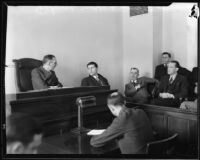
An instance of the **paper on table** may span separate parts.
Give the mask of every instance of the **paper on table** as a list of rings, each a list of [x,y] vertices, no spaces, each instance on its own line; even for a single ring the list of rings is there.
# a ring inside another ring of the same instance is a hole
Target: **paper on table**
[[[91,131],[86,134],[88,135],[98,135],[104,132],[106,130],[104,129],[93,129],[95,130],[91,130]]]

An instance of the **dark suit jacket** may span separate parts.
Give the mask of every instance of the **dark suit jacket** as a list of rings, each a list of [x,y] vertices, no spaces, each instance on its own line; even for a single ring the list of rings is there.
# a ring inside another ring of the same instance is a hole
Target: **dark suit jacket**
[[[190,71],[187,69],[183,67],[180,67],[177,73],[186,77],[188,81],[188,83],[190,83],[189,80],[190,82],[191,71]]]
[[[50,87],[48,86],[58,86],[62,87],[62,85],[58,80],[54,71],[49,72],[47,71],[41,66],[41,67],[33,69],[31,73],[32,79],[33,90],[34,89],[45,89]]]
[[[157,66],[156,65],[154,78],[158,80],[160,80],[162,76],[168,75],[167,74],[167,67],[164,67],[164,64],[161,64]]]
[[[194,67],[191,74],[191,79],[192,83],[198,82],[198,67]]]
[[[187,97],[188,93],[188,83],[186,77],[185,77],[181,75],[177,74],[177,75],[173,82],[171,83],[173,84],[169,84],[169,78],[170,76],[168,75],[161,78],[160,84],[158,90],[159,93],[163,93],[164,92],[172,94],[176,97],[174,98],[183,98]]]
[[[154,140],[153,135],[153,133],[150,122],[147,116],[144,111],[140,109],[128,108],[123,108],[120,112],[119,116],[114,119],[112,123],[102,134],[95,136],[92,137],[90,142],[92,146],[96,147],[100,147],[113,140],[116,139],[118,140],[119,147],[121,151],[122,154],[144,154],[146,149],[146,144],[149,142]]]
[[[82,78],[81,86],[102,86],[93,76],[89,75],[89,76],[83,79]],[[103,84],[103,86],[108,85],[109,85],[109,84],[106,78],[99,74],[98,75],[99,80],[100,79]]]

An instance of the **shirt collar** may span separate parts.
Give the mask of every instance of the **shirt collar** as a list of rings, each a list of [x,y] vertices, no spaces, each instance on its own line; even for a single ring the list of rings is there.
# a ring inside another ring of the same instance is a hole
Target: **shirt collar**
[[[92,76],[96,79],[98,78],[98,75],[96,75]]]
[[[137,79],[135,80],[131,80],[131,83],[137,83]]]

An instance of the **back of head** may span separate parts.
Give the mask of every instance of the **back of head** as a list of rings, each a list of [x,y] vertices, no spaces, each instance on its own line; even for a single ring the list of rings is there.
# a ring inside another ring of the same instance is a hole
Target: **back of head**
[[[110,94],[107,99],[107,103],[108,105],[119,106],[123,106],[125,103],[125,99],[123,95],[119,92],[115,92],[111,94]]]
[[[33,141],[34,135],[37,135],[42,134],[42,127],[38,121],[34,118],[29,115],[21,113],[14,113],[7,117],[6,122],[6,136],[7,146],[15,142],[20,142],[25,146],[26,146],[31,142]]]
[[[44,64],[48,61],[53,59],[54,57],[55,59],[55,56],[50,54],[46,55],[43,57],[42,63]]]

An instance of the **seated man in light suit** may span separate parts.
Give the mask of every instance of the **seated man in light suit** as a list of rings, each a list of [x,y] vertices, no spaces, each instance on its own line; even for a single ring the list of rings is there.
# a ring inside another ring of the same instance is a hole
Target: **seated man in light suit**
[[[157,105],[164,106],[175,107],[179,107],[181,102],[182,97],[183,98],[186,98],[188,94],[188,83],[186,77],[183,76],[177,73],[179,68],[178,62],[176,61],[172,61],[168,63],[168,70],[167,70],[169,75],[165,76],[162,77],[158,88],[158,92],[159,96],[158,98],[153,100],[152,103]]]
[[[38,148],[42,142],[42,127],[40,123],[34,118],[29,115],[27,115],[23,113],[14,113],[10,115],[9,115],[6,120],[6,136],[7,150],[6,148],[7,154],[37,154],[38,152]]]
[[[91,138],[90,144],[95,147],[100,147],[114,140],[118,140],[118,144],[122,154],[145,154],[146,152],[146,144],[154,140],[153,133],[150,122],[147,116],[143,110],[139,109],[131,108],[127,108],[125,105],[125,100],[122,94],[118,92],[111,93],[108,97],[107,101],[108,107],[113,115],[116,116],[112,123],[104,132],[99,135],[96,135]]]
[[[53,88],[62,87],[62,85],[58,80],[54,71],[53,71],[55,68],[57,64],[57,63],[56,59],[54,55],[45,55],[43,59],[43,65],[38,68],[33,69],[31,73],[32,79],[32,81],[33,89],[37,90],[38,89],[42,89]]]
[[[99,74],[98,73],[98,66],[96,62],[89,62],[87,65],[89,76],[83,79],[82,78],[81,86],[104,86],[109,85],[109,84],[106,78]]]
[[[146,77],[140,77],[139,79],[139,72],[138,68],[131,68],[130,73],[130,81],[129,83],[125,85],[125,94],[130,101],[137,103],[148,103],[150,95],[149,94],[147,90],[147,84],[150,83],[156,83],[157,86],[158,84],[158,80]]]

